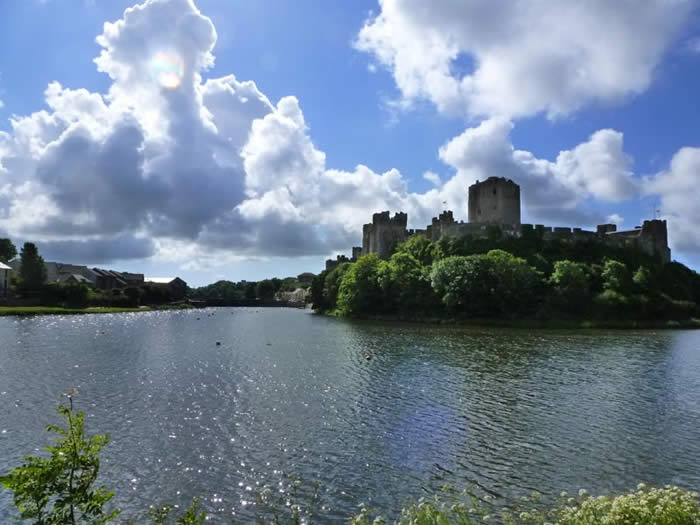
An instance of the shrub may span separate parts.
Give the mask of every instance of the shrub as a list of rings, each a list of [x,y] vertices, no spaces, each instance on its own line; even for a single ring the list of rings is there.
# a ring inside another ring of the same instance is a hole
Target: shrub
[[[94,487],[100,468],[99,452],[109,441],[109,435],[96,435],[88,438],[85,434],[83,412],[73,412],[72,398],[69,394],[70,406],[59,405],[58,412],[65,420],[66,428],[49,424],[45,429],[58,435],[56,443],[45,449],[51,454],[49,458],[26,456],[23,465],[14,469],[7,475],[0,477],[0,485],[14,492],[14,502],[22,519],[36,519],[37,524],[91,523],[100,524],[112,521],[120,511],[106,512],[104,508],[114,494],[103,487]]]
[[[345,314],[362,314],[375,312],[380,309],[383,302],[383,297],[378,278],[378,272],[380,264],[380,258],[375,254],[370,254],[360,258],[356,263],[352,264],[347,272],[343,275],[338,292],[337,306],[338,310]]]
[[[680,525],[700,523],[700,510],[697,493],[686,491],[674,486],[667,485],[663,488],[649,488],[641,483],[636,491],[616,496],[589,497],[583,490],[578,499],[571,504],[563,505],[554,511],[556,522],[562,525],[583,525],[603,523],[613,525],[633,524],[640,525],[676,524]]]

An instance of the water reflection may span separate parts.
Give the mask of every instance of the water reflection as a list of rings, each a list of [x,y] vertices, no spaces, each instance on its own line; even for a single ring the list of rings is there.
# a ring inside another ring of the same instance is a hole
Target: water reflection
[[[113,441],[105,452],[104,472],[126,514],[156,501],[185,502],[195,495],[205,496],[208,509],[223,515],[252,516],[253,494],[266,484],[278,488],[292,471],[323,484],[332,519],[347,517],[361,500],[390,513],[408,498],[449,483],[459,487],[475,482],[508,501],[534,489],[550,494],[586,487],[594,491],[624,490],[641,480],[698,487],[700,359],[697,332],[583,332],[505,330],[344,322],[291,310],[218,309],[214,310],[56,318],[0,319],[0,470],[4,471],[46,440],[40,429],[50,420],[59,393],[69,386],[78,386],[91,429],[112,433]],[[0,521],[8,517],[9,496],[0,494]]]

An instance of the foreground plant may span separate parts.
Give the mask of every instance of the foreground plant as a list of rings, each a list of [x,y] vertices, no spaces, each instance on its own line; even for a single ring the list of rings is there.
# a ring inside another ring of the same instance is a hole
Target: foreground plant
[[[65,420],[65,427],[49,425],[45,429],[58,435],[54,445],[45,448],[51,455],[47,458],[25,456],[23,465],[12,470],[8,475],[0,476],[0,485],[14,492],[13,499],[21,519],[34,519],[34,525],[49,525],[87,523],[97,525],[109,522],[119,514],[118,509],[108,513],[104,508],[114,494],[102,486],[94,488],[100,467],[99,453],[109,442],[109,435],[86,436],[84,428],[84,414],[73,410],[73,391],[67,394],[69,406],[59,405],[58,412]]]
[[[655,525],[685,525],[700,524],[700,506],[698,502],[698,493],[686,491],[675,486],[667,485],[662,488],[651,488],[641,483],[634,492],[615,496],[605,496],[591,497],[582,490],[579,497],[560,507],[555,516],[561,525],[585,525],[602,523],[614,525],[620,524]]]
[[[174,507],[171,505],[154,506],[150,508],[147,514],[152,521],[153,525],[164,525],[172,523],[176,525],[203,525],[206,519],[206,513],[200,512],[198,507],[199,503],[196,497],[192,503],[182,516],[178,517],[174,517],[170,514]]]
[[[505,525],[544,525],[548,524],[575,525],[700,525],[700,505],[698,501],[698,494],[668,485],[662,488],[650,488],[641,483],[634,492],[619,495],[591,497],[584,489],[580,491],[578,497],[570,497],[564,492],[558,505],[544,509],[537,494],[523,500],[516,509],[488,512],[486,506],[470,497],[462,502],[455,499],[453,494],[446,499],[436,496],[431,499],[421,499],[416,503],[403,508],[399,518],[392,523],[396,525],[446,525],[450,524],[473,525],[484,523],[501,523]],[[360,513],[350,520],[350,525],[384,525],[389,522],[381,517],[376,517],[362,505]],[[463,491],[462,498],[468,494]]]

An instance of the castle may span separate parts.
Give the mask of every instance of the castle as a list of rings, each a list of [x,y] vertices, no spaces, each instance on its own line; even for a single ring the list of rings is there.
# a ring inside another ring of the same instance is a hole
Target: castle
[[[342,255],[326,261],[326,269],[331,269],[343,262],[353,262],[363,255],[375,253],[382,259],[388,259],[398,244],[413,235],[422,234],[432,241],[436,241],[443,235],[458,236],[486,236],[495,225],[506,235],[518,236],[530,231],[538,231],[544,240],[567,239],[572,241],[599,240],[616,247],[633,246],[650,255],[658,257],[662,262],[670,262],[671,254],[668,246],[666,220],[645,220],[642,225],[630,230],[618,231],[615,224],[598,225],[596,231],[588,231],[580,228],[550,227],[542,225],[520,224],[520,186],[511,180],[501,177],[490,177],[482,183],[478,181],[468,188],[468,222],[455,222],[452,210],[444,211],[424,229],[407,229],[407,214],[399,211],[392,218],[389,211],[373,214],[372,222],[363,226],[361,247],[352,247],[352,258]]]

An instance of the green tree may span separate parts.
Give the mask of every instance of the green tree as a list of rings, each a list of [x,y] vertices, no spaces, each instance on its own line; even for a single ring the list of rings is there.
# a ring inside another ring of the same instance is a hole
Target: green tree
[[[350,269],[353,265],[353,263],[341,263],[326,274],[324,282],[322,296],[322,307],[321,311],[330,311],[335,309],[337,305],[337,301],[340,287],[343,277]]]
[[[360,258],[357,262],[351,265],[349,270],[343,275],[338,292],[337,307],[342,313],[352,315],[359,315],[376,312],[382,308],[383,298],[378,279],[378,272],[381,261],[376,254],[370,254]]]
[[[603,283],[603,290],[608,291],[609,290],[620,294],[624,294],[628,293],[631,287],[631,278],[628,270],[624,263],[611,259],[607,259],[604,263],[601,275]]]
[[[549,281],[553,288],[557,301],[561,307],[571,310],[577,310],[583,307],[588,301],[590,294],[590,284],[586,266],[581,263],[574,262],[567,260],[562,260],[554,262],[554,270]]]
[[[248,282],[250,283],[246,283],[244,294],[245,299],[249,300],[253,300],[256,299],[257,289],[257,283],[253,282]]]
[[[21,251],[21,264],[20,275],[24,288],[30,290],[38,290],[46,280],[47,274],[43,258],[40,256],[36,245],[30,242],[26,242]]]
[[[17,255],[17,251],[15,246],[9,238],[0,238],[0,262],[7,263]]]
[[[481,315],[488,316],[525,310],[533,308],[537,288],[541,281],[541,274],[528,265],[526,261],[502,250],[492,250],[486,254],[465,256],[451,256],[434,264],[431,274],[432,287],[449,309],[463,311],[472,315]]]
[[[488,252],[487,257],[491,263],[490,278],[492,285],[488,309],[496,313],[511,313],[534,309],[537,291],[542,281],[542,274],[529,265],[525,260],[503,250],[492,250]]]
[[[450,256],[435,263],[430,274],[431,284],[433,289],[447,308],[453,310],[459,310],[482,313],[481,303],[491,294],[493,285],[491,271],[491,262],[484,254],[469,256]]]
[[[644,266],[640,266],[634,274],[632,280],[635,286],[640,293],[647,293],[650,291],[651,283],[651,273],[648,268]]]
[[[378,268],[378,280],[384,296],[384,306],[390,310],[396,310],[411,311],[428,309],[433,306],[435,295],[431,289],[428,268],[422,265],[413,255],[400,250],[394,253],[389,261],[383,261]]]
[[[404,253],[409,255],[416,259],[422,266],[430,266],[434,259],[436,249],[432,242],[423,235],[414,235],[399,245],[396,253]]]
[[[135,287],[129,287],[124,290],[124,294],[127,298],[129,306],[134,307],[138,307],[140,303],[141,295],[142,297],[142,292],[139,288]]]
[[[266,279],[257,283],[256,290],[256,294],[257,298],[261,299],[270,300],[274,297],[275,291],[275,284],[271,279]]]
[[[13,492],[14,503],[21,519],[35,519],[35,525],[56,525],[85,523],[97,525],[109,522],[119,514],[118,509],[108,513],[104,508],[114,494],[102,486],[94,488],[100,467],[99,453],[109,442],[109,435],[85,436],[83,412],[74,413],[72,395],[68,394],[70,406],[59,405],[58,412],[65,420],[66,426],[47,425],[46,429],[58,435],[54,445],[45,448],[50,454],[49,458],[26,456],[23,465],[14,469],[7,475],[0,477],[0,484]]]

